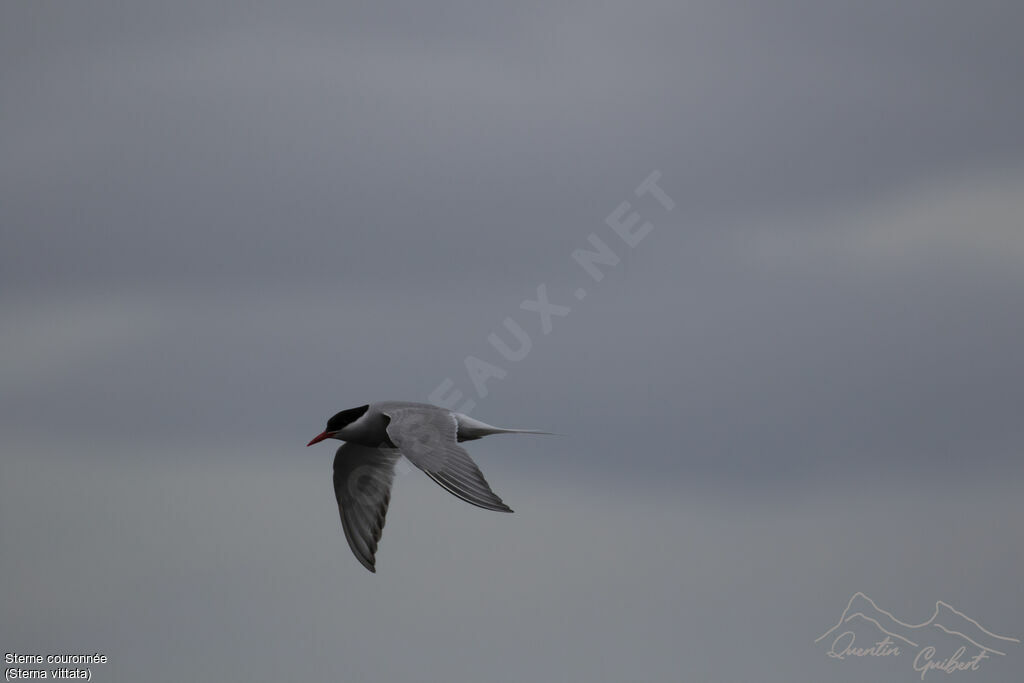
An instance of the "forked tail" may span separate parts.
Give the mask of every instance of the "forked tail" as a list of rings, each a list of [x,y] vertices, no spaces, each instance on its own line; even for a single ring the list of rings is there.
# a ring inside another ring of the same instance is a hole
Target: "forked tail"
[[[539,430],[521,429],[508,429],[493,426],[474,419],[460,413],[455,413],[456,420],[458,425],[458,441],[465,441],[478,439],[488,435],[501,434],[524,434],[553,435],[553,433]]]

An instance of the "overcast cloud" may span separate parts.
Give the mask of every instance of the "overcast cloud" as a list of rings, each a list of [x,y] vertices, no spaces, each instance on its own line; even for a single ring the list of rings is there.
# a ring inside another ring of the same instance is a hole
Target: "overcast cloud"
[[[1020,36],[1024,7],[1009,3],[642,2],[597,7],[588,3],[341,3],[5,4],[0,11],[0,453],[0,647],[5,651],[104,651],[112,660],[93,680],[598,681],[647,680],[802,681],[920,680],[908,660],[833,661],[814,642],[859,590],[907,621],[925,621],[942,599],[1000,634],[1024,638],[1022,451],[1024,447],[1024,98]],[[560,438],[506,437],[474,443],[470,450],[515,516],[490,515],[456,501],[414,470],[400,472],[374,576],[364,571],[346,548],[330,487],[331,448],[303,448],[331,413],[377,399],[425,400],[447,378],[488,422],[556,431]],[[958,677],[965,681],[1016,681],[1024,670],[1021,647]],[[572,256],[594,234],[621,258],[596,283]],[[630,248],[605,221],[624,201],[654,228]],[[530,335],[527,358],[509,362],[487,340],[493,332],[512,344],[506,317]],[[468,355],[502,368],[481,397],[464,366]],[[569,313],[549,321],[522,306],[540,287]],[[633,190],[655,170],[674,208]]]

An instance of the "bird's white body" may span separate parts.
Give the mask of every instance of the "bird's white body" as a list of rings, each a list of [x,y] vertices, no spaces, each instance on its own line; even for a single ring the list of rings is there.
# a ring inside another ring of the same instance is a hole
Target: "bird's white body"
[[[360,417],[337,432],[335,438],[350,442],[368,446],[375,446],[392,443],[386,430],[389,423],[388,412],[395,410],[409,410],[420,411],[426,416],[442,415],[455,420],[457,427],[457,442],[479,439],[489,435],[509,433],[522,433],[545,434],[532,430],[506,429],[493,426],[460,413],[429,404],[392,401],[370,403],[368,410]]]

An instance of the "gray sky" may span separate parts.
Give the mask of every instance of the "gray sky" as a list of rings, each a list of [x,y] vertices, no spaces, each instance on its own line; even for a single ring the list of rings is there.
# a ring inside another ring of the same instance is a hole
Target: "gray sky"
[[[6,3],[0,10],[0,567],[0,646],[6,651],[104,651],[113,662],[93,672],[96,681],[343,679],[347,681],[920,680],[909,661],[833,661],[812,640],[836,622],[851,594],[861,590],[906,621],[923,622],[942,599],[1000,634],[1024,638],[1022,501],[1024,432],[1024,162],[1021,6],[992,2],[826,3],[519,3],[505,7],[447,3],[135,4]],[[472,444],[470,451],[516,515],[492,515],[460,503],[415,471],[400,471],[374,577],[361,568],[345,546],[330,487],[331,448],[302,448],[333,412],[377,399],[425,400],[447,377],[487,422],[559,431],[560,438],[506,437]],[[600,237],[621,259],[596,283],[571,255]],[[605,222],[624,201],[654,228],[632,249]],[[973,681],[1011,681],[1024,669],[1023,647],[958,678]],[[513,346],[509,317],[533,342],[522,361],[505,360],[486,340],[494,332]],[[552,303],[571,308],[544,333],[538,313],[520,308],[543,284]],[[502,368],[480,398],[464,364],[468,355]],[[654,170],[675,208],[633,190]]]

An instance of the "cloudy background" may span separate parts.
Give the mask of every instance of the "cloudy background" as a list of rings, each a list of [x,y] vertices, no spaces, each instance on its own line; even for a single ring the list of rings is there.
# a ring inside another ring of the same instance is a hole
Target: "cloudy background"
[[[1024,638],[1024,418],[1024,103],[1021,5],[930,1],[897,3],[505,3],[149,3],[3,3],[0,21],[0,650],[26,653],[105,652],[94,681],[624,681],[917,681],[910,658],[833,661],[812,641],[835,623],[853,592],[863,591],[904,621],[924,622],[942,599],[999,634]],[[514,515],[496,515],[462,504],[414,470],[400,471],[374,576],[358,565],[343,540],[330,482],[331,447],[303,448],[332,412],[381,398],[424,400],[447,378],[485,421],[557,431],[562,437],[501,437],[470,449]],[[622,259],[596,283],[571,256],[594,234]],[[1022,645],[956,680],[1007,681],[1024,677]],[[654,228],[632,249],[605,222],[624,201]],[[545,335],[538,314],[520,307],[543,284],[552,303],[572,307]],[[526,359],[508,362],[486,340],[494,332],[515,347],[506,317],[531,336]],[[464,365],[468,355],[502,368],[481,398]],[[633,191],[654,170],[674,209]]]

